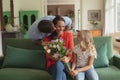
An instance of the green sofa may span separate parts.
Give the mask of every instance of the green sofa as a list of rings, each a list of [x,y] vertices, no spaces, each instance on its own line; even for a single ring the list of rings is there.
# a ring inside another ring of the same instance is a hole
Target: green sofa
[[[42,46],[39,46],[35,44],[29,39],[19,39],[7,38],[3,40],[3,49],[4,57],[0,57],[0,80],[52,80],[50,74],[46,71],[45,66],[46,66],[45,51],[44,51]],[[95,59],[95,61],[94,66],[97,68],[95,68],[98,74],[100,79],[98,80],[120,80],[120,55],[115,56],[113,53],[112,38],[110,37],[95,37],[94,40],[96,49],[99,54],[97,55],[97,59]],[[74,42],[76,45],[76,38],[74,38]],[[102,55],[100,54],[105,53],[104,55]],[[104,57],[105,55],[106,54],[106,57]],[[102,56],[102,58],[100,57]],[[101,47],[102,46],[104,47]]]

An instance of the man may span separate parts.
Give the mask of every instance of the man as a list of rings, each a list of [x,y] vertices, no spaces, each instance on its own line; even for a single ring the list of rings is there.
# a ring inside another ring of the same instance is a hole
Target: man
[[[44,25],[39,25],[42,20],[53,21],[54,18],[55,18],[55,16],[52,16],[53,15],[45,16],[45,17],[40,18],[40,19],[36,20],[31,26],[28,32],[30,38],[33,40],[33,41],[38,43],[38,41],[42,40],[42,39],[44,39],[46,36],[50,35],[50,33],[52,33],[54,31],[54,28],[53,25],[51,23],[48,24],[47,22]],[[62,16],[64,19],[65,20],[65,25],[66,27],[70,27],[71,26],[72,20],[70,18],[66,16]],[[43,30],[38,29],[40,27],[42,28],[42,27],[45,28],[45,32]],[[53,30],[49,31],[50,27],[53,27]],[[49,32],[47,32],[48,30]],[[49,25],[49,27],[48,26]],[[45,26],[47,26],[45,27]],[[47,25],[48,24],[48,25]]]
[[[37,44],[41,45],[41,40],[45,38],[47,36],[54,31],[54,23],[53,25],[52,21],[48,20],[42,20],[38,22],[38,25],[37,23],[33,23],[33,24],[29,30],[28,32],[29,36],[32,40],[33,41]],[[36,24],[37,24],[37,25],[36,26]]]

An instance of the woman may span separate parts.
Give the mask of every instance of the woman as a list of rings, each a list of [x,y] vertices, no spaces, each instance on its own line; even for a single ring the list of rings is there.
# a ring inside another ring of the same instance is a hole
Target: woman
[[[57,39],[62,38],[64,41],[64,46],[69,49],[70,49],[70,53],[66,56],[65,56],[60,60],[62,61],[58,60],[57,61],[58,55],[57,57],[53,55],[52,57],[47,53],[46,52],[47,65],[47,69],[50,74],[51,74],[53,79],[51,80],[67,80],[66,75],[66,69],[63,63],[64,61],[66,63],[70,61],[72,62],[73,60],[71,59],[74,59],[70,57],[72,57],[72,52],[74,45],[72,33],[68,32],[66,32],[64,31],[65,27],[65,23],[64,19],[60,16],[56,16],[54,20],[53,21],[54,25],[56,29],[55,30],[52,34],[51,36],[47,37],[46,37],[44,41],[49,42],[54,39]]]

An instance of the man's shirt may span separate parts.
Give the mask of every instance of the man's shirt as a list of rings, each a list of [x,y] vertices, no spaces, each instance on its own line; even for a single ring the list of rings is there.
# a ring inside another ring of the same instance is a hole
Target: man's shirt
[[[47,16],[43,17],[35,21],[31,26],[28,32],[30,38],[34,41],[35,40],[42,39],[49,35],[51,34],[44,33],[39,31],[38,29],[38,25],[41,20],[47,20],[54,21],[52,20],[56,17],[54,16]],[[72,21],[69,17],[65,16],[61,16],[64,18],[65,22],[65,26],[66,26],[70,27],[72,23]]]

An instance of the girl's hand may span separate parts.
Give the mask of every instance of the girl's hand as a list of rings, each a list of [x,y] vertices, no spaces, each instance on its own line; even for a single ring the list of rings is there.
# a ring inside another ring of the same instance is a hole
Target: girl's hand
[[[75,70],[71,71],[71,76],[73,76],[73,77],[77,75],[79,72],[76,68]]]
[[[75,77],[73,71],[71,71],[68,73],[73,79]]]

